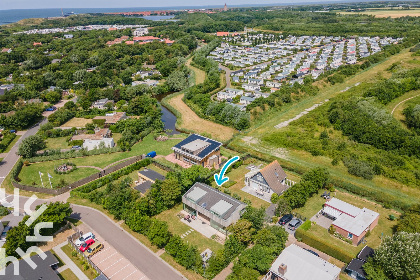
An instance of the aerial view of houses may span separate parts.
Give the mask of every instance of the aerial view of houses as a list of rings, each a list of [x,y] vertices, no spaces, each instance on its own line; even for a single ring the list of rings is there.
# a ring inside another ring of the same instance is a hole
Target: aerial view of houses
[[[190,0],[179,1],[171,7],[159,0],[155,3],[132,3],[128,0],[114,1],[66,1],[60,8],[58,1],[4,0],[0,2],[0,249],[0,279],[25,280],[346,280],[420,280],[420,1],[347,1],[324,3],[277,3],[267,0],[252,4],[243,1],[196,3]]]

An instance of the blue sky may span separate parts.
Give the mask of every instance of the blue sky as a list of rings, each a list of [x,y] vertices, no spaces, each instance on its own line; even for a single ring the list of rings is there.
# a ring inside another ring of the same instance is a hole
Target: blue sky
[[[147,0],[70,0],[72,1],[66,0],[0,0],[0,10],[13,9],[33,9],[56,8],[112,8],[135,7],[146,7],[191,6],[222,5],[226,2],[228,6],[230,5],[253,4],[265,4],[299,2],[303,2],[304,0],[287,1],[283,0],[204,0],[157,0],[153,1]],[[311,2],[307,0],[304,2]]]

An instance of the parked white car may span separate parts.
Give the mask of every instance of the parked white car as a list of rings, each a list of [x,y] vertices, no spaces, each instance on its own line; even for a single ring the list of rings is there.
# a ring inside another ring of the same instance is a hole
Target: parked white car
[[[78,247],[79,247],[84,243],[85,243],[86,240],[91,239],[95,239],[95,235],[91,232],[89,232],[85,234],[75,241],[74,244]]]

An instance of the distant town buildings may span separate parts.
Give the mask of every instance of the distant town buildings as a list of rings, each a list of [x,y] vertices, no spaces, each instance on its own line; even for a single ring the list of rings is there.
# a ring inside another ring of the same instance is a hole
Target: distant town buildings
[[[134,31],[133,29],[133,36],[143,36],[149,33],[148,29],[145,25],[144,27],[140,27],[135,29]]]

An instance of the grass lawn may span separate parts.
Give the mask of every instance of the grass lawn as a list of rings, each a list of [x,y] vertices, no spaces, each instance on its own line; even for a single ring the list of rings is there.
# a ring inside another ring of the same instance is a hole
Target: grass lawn
[[[236,182],[237,183],[228,188],[232,193],[233,194],[235,193],[239,195],[243,201],[245,198],[251,201],[252,206],[258,208],[262,206],[266,208],[271,204],[257,197],[247,193],[241,190],[245,185],[245,181],[244,183],[245,178],[245,174],[251,171],[246,168],[247,164],[245,164],[236,169],[232,169],[232,171],[225,175],[228,176],[230,180],[232,180]],[[214,187],[216,187],[216,184],[213,180],[212,185]],[[258,164],[258,162],[254,163],[252,164]]]
[[[71,269],[67,268],[69,269],[66,269],[60,273],[59,272],[58,277],[62,280],[76,280],[80,279],[71,271]]]
[[[3,153],[7,153],[10,152],[11,148],[14,146],[21,136],[22,135],[16,135],[16,137],[14,139],[4,151]]]
[[[378,225],[373,230],[370,236],[366,238],[367,242],[367,245],[373,248],[377,248],[381,241],[381,236],[392,235],[392,229],[398,222],[389,220],[389,215],[399,216],[401,214],[391,209],[386,209],[380,205],[368,200],[355,196],[351,194],[339,191],[335,191],[330,195],[360,208],[364,208],[365,207],[380,214]],[[326,229],[318,225],[313,225],[309,231],[314,232],[319,236],[331,243],[346,249],[348,251],[353,254],[356,254],[366,245],[362,244],[356,247],[330,235]],[[326,200],[319,196],[323,193],[322,189],[318,194],[308,199],[304,207],[292,210],[309,219],[321,209]]]
[[[72,255],[73,248],[68,245],[66,245],[62,247],[62,251],[75,263],[78,267],[89,279],[93,279],[97,277],[98,276],[97,272],[93,268],[89,266],[90,267],[86,270],[84,270],[83,265],[85,262],[84,258],[78,254],[76,255],[78,256],[74,257]]]
[[[174,258],[165,252],[160,257],[166,262],[177,270],[184,276],[188,279],[191,280],[204,280],[204,278],[199,274],[191,270],[188,270],[184,267],[178,264],[174,259]]]
[[[77,166],[96,166],[104,169],[106,166],[111,165],[115,162],[130,157],[145,154],[151,151],[156,151],[158,155],[167,155],[172,152],[171,148],[182,140],[178,139],[174,139],[161,142],[155,141],[152,135],[147,135],[144,140],[134,145],[131,151],[89,156],[81,158],[68,159]],[[64,179],[67,183],[71,183],[95,173],[99,171],[93,168],[80,168],[68,174],[59,175],[54,173],[54,167],[61,164],[68,160],[55,160],[46,162],[34,163],[29,166],[24,166],[19,176],[22,181],[22,184],[30,185],[34,182],[39,186],[41,186],[41,182],[39,176],[38,171],[40,171],[44,174],[43,181],[45,187],[49,187],[47,173],[50,173],[53,177],[52,182],[53,186],[57,185],[60,179]],[[184,137],[182,133],[179,137]]]
[[[63,127],[85,127],[86,124],[94,123],[92,119],[78,118],[72,118],[67,122],[60,126]]]
[[[416,91],[411,91],[395,99],[386,106],[387,109],[391,112],[395,119],[401,121],[405,120],[405,116],[403,114],[403,110],[409,106],[409,105],[417,103],[417,104],[420,103],[420,90],[414,90]],[[403,121],[403,125],[406,126],[404,122]]]
[[[46,139],[47,149],[66,149],[70,148],[67,141],[66,141],[68,137],[58,137],[56,138],[48,138]]]
[[[176,235],[181,235],[191,229],[189,226],[180,221],[176,215],[182,210],[182,204],[179,204],[171,209],[163,212],[154,217],[162,221],[166,221],[168,224],[170,232]],[[213,252],[215,252],[223,248],[223,245],[214,240],[210,239],[199,233],[194,231],[187,235],[183,240],[197,247],[200,253],[209,247]]]
[[[351,15],[358,14],[371,15],[380,18],[388,18],[386,17],[396,18],[408,16],[415,17],[419,17],[420,15],[420,9],[412,9],[408,10],[402,9],[389,9],[374,8],[370,9],[366,9],[366,11],[356,12],[338,12],[341,14]]]
[[[52,177],[51,182],[54,187],[58,185],[60,180],[64,179],[68,184],[98,172],[98,170],[91,168],[79,168],[74,171],[67,174],[55,174],[54,171],[55,166],[60,165],[67,160],[60,160],[58,161],[50,161],[32,164],[23,167],[21,172],[19,175],[22,184],[31,186],[34,185],[41,187],[42,185],[40,177],[38,172],[43,173],[42,179],[45,188],[49,188],[50,186],[48,179],[48,172]],[[70,161],[74,162],[70,158],[69,162]]]

